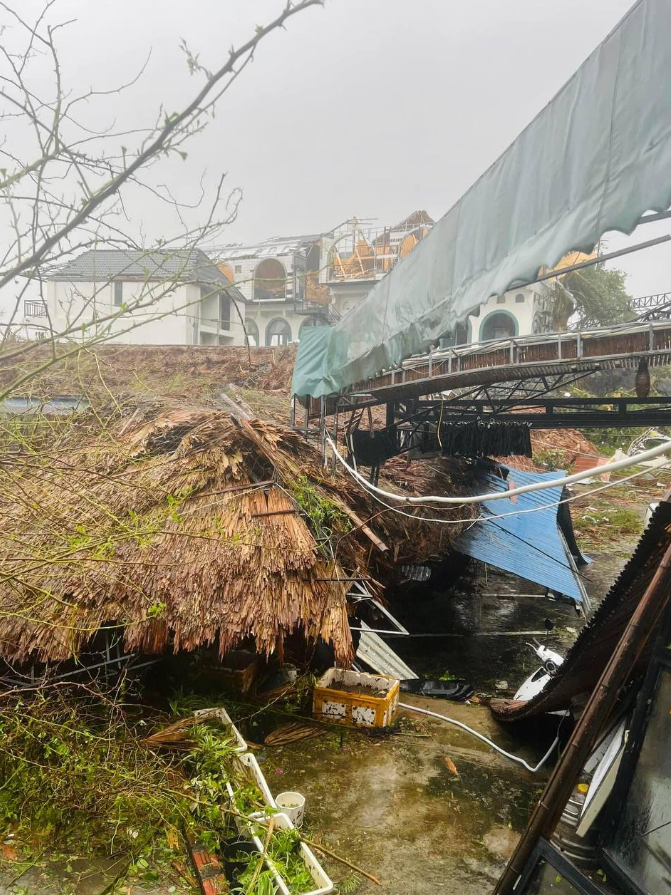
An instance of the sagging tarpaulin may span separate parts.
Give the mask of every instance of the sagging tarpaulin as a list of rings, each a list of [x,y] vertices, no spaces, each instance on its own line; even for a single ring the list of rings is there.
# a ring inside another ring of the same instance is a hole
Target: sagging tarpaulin
[[[560,525],[566,526],[566,516],[560,519],[558,502],[562,500],[562,486],[520,495],[515,499],[483,502],[480,519],[456,539],[452,547],[459,552],[547,588],[554,593],[570,599],[588,609],[589,601],[576,565]],[[562,471],[543,473],[528,472],[499,464],[481,464],[477,476],[479,494],[502,491],[532,483],[557,479],[565,475]],[[573,536],[569,529],[569,539]]]
[[[639,0],[552,100],[408,256],[335,326],[307,330],[300,343],[293,381],[293,394],[317,397],[332,394],[401,364],[404,359],[424,351],[493,294],[503,294],[516,282],[533,280],[542,267],[552,268],[570,250],[590,252],[604,233],[615,229],[630,234],[647,210],[664,211],[671,205],[671,6],[667,0]]]

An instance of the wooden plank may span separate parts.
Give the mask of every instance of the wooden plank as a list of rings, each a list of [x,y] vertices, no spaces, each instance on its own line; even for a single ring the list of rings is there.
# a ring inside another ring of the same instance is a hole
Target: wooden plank
[[[378,537],[360,517],[343,502],[333,496],[331,498],[336,505],[342,510],[355,525],[356,529],[360,530],[373,544],[381,552],[385,552],[389,550],[388,545]]]
[[[202,895],[229,895],[230,890],[221,864],[218,859],[207,850],[202,844],[195,842],[185,833],[185,838],[190,858],[194,868],[197,882]]]

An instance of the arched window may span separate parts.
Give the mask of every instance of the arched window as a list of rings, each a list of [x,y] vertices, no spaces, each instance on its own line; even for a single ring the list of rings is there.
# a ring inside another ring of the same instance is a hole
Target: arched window
[[[266,346],[279,346],[288,344],[292,337],[291,328],[288,322],[282,318],[274,318],[268,325],[266,329]]]
[[[259,330],[255,321],[250,319],[245,320],[246,340],[246,345],[253,347],[259,347]]]
[[[268,258],[260,262],[255,269],[253,280],[253,300],[281,300],[286,298],[287,278],[285,269],[282,263],[274,258]]]
[[[480,341],[487,341],[497,339],[511,338],[517,335],[518,328],[516,319],[510,314],[506,312],[498,311],[488,315],[484,320],[481,326],[480,335]]]

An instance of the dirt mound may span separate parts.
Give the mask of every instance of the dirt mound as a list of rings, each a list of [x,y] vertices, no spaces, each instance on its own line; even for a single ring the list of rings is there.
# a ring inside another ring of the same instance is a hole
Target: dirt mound
[[[580,453],[600,457],[600,451],[584,434],[574,429],[565,429],[563,430],[532,430],[531,437],[534,457],[541,456],[549,451],[564,451],[568,463],[572,464]]]
[[[136,396],[203,400],[229,383],[248,389],[279,392],[288,396],[296,353],[295,346],[276,348],[251,348],[228,346],[107,345],[74,351],[71,345],[58,346],[56,362],[37,372],[51,358],[50,346],[16,342],[0,358],[0,387],[7,387],[33,371],[37,373],[15,389],[12,394],[51,397],[57,395],[87,395],[91,400],[112,394],[117,398]]]

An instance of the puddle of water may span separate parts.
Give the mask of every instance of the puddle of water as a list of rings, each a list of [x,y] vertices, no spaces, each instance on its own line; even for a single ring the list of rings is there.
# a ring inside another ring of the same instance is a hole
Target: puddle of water
[[[539,664],[536,654],[525,644],[534,637],[503,633],[519,631],[544,631],[546,617],[556,625],[548,640],[549,645],[564,654],[584,624],[571,605],[546,598],[541,588],[531,583],[479,563],[473,563],[461,578],[448,588],[440,581],[432,581],[427,585],[419,585],[390,596],[390,609],[410,632],[447,632],[464,636],[428,639],[395,637],[388,642],[401,658],[422,677],[439,678],[445,674],[466,679],[477,689],[492,693],[498,681],[507,681],[509,690],[515,690]],[[594,611],[622,566],[623,560],[599,555],[592,564],[581,569]],[[431,578],[445,577],[439,569]],[[515,594],[535,595],[512,599]],[[482,636],[486,632],[497,636]]]
[[[463,821],[476,828],[480,832],[491,824],[508,828],[521,833],[528,820],[531,805],[537,797],[539,790],[535,785],[497,769],[486,768],[473,763],[460,762],[458,779],[436,761],[437,773],[428,779],[423,791],[429,796],[442,799],[449,798],[454,807],[458,806]]]

